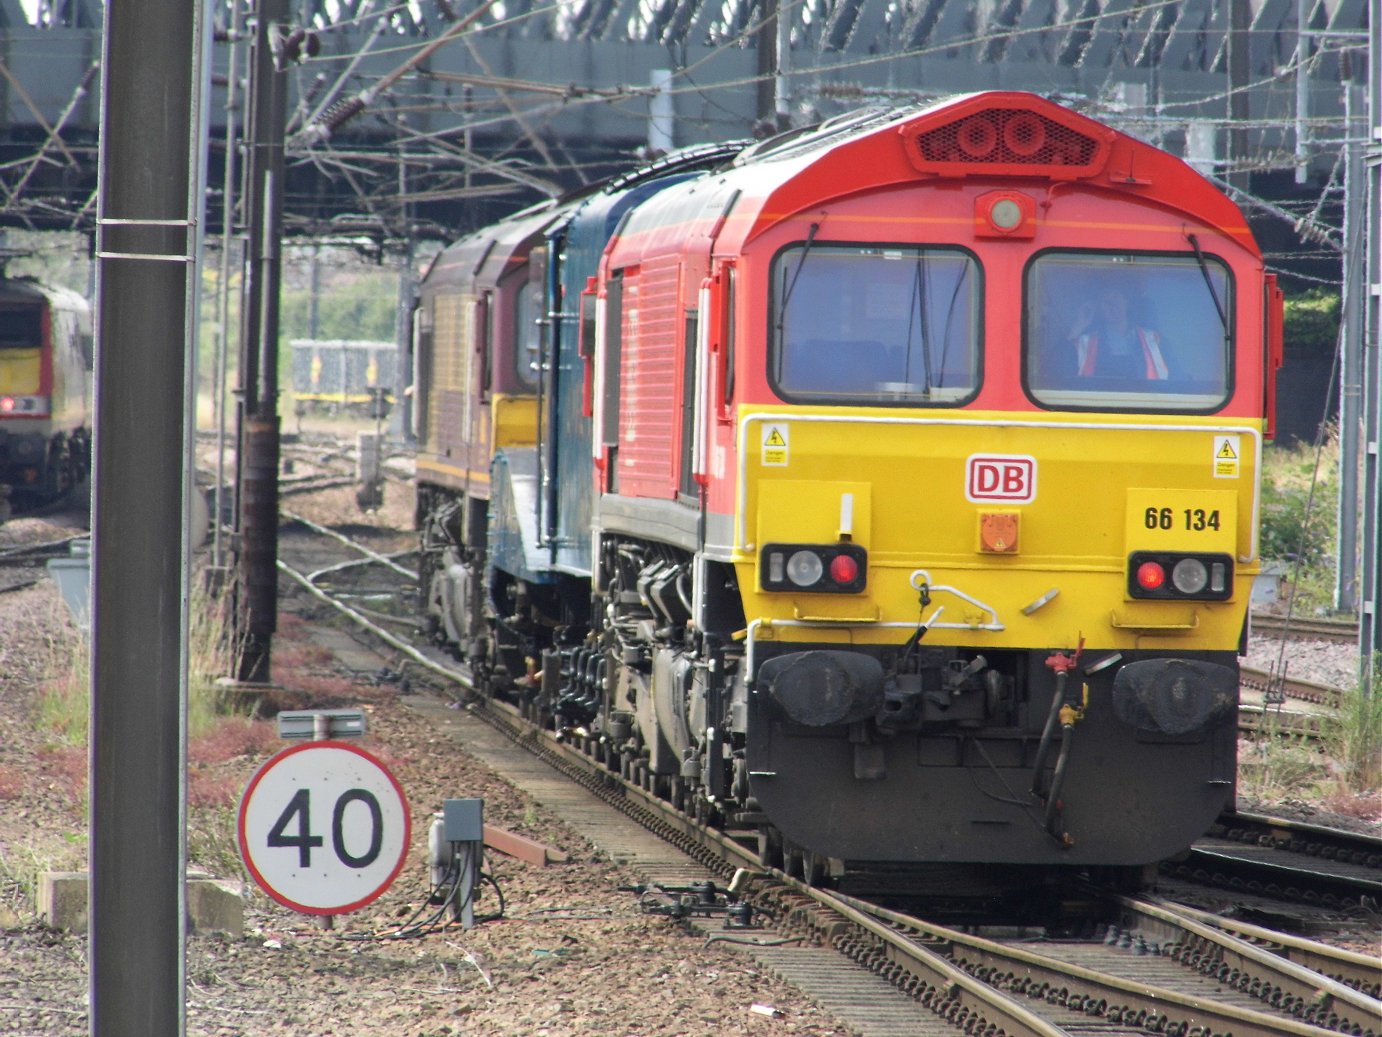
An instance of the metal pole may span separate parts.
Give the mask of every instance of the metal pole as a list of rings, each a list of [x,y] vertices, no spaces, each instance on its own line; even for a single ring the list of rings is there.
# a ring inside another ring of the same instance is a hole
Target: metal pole
[[[214,513],[212,517],[212,562],[218,571],[225,565],[225,552],[222,540],[222,518],[224,503],[226,437],[227,433],[226,392],[229,350],[229,313],[231,254],[234,224],[234,176],[235,172],[237,93],[239,73],[238,48],[241,29],[240,0],[229,0],[227,33],[229,40],[227,67],[226,118],[224,142],[225,151],[223,171],[221,249],[217,303],[218,316],[213,401],[216,429],[216,481]]]
[[[1336,567],[1335,608],[1352,613],[1357,603],[1358,462],[1361,421],[1362,344],[1364,316],[1362,302],[1365,198],[1362,153],[1355,117],[1362,108],[1363,91],[1351,82],[1344,89],[1346,150],[1341,351],[1339,381],[1339,460],[1338,525],[1336,541]]]
[[[89,925],[90,1033],[98,1037],[141,1037],[185,1032],[185,751],[187,531],[185,520],[191,445],[188,403],[194,393],[188,354],[189,300],[195,297],[195,222],[198,211],[194,124],[199,121],[206,5],[171,0],[105,5],[97,250],[96,418],[93,515],[90,900]]]
[[[1250,69],[1249,33],[1251,25],[1250,0],[1230,0],[1228,69],[1229,81],[1228,116],[1229,161],[1227,179],[1235,186],[1244,190],[1249,190],[1250,176],[1247,170],[1248,148],[1248,123],[1251,116],[1249,87]]]
[[[775,68],[774,101],[776,126],[779,131],[783,131],[791,127],[789,74],[791,61],[791,30],[796,10],[795,6],[785,14],[779,5],[776,17]]]
[[[241,433],[239,515],[240,545],[237,590],[238,641],[242,648],[236,676],[242,681],[264,683],[270,678],[272,636],[276,628],[277,586],[276,558],[279,440],[277,351],[280,277],[279,245],[282,218],[284,131],[286,119],[286,78],[275,55],[276,45],[286,36],[287,0],[258,0],[253,46],[245,201],[248,207],[248,235],[242,315],[243,417]]]
[[[1310,0],[1297,0],[1297,38],[1295,84],[1295,183],[1306,184],[1309,178],[1309,84],[1308,64],[1310,53],[1309,14]]]
[[[1368,96],[1368,144],[1365,158],[1369,199],[1367,220],[1366,333],[1364,344],[1364,476],[1361,580],[1360,650],[1363,687],[1368,692],[1377,678],[1377,653],[1382,652],[1382,550],[1377,542],[1382,532],[1382,482],[1379,478],[1379,450],[1382,446],[1382,350],[1379,346],[1379,336],[1382,332],[1382,73],[1378,72],[1382,56],[1382,19],[1372,18],[1369,25]]]
[[[415,257],[415,244],[410,220],[400,263],[396,320],[396,342],[397,348],[393,389],[395,404],[390,419],[391,434],[404,443],[413,444],[412,419],[413,397],[407,391],[414,383],[413,362],[413,311],[418,279],[414,271]]]
[[[758,124],[754,132],[767,136],[776,130],[776,87],[779,7],[778,0],[763,0],[759,6],[760,22],[754,33],[755,39],[754,44],[756,59],[756,106],[755,113]]]

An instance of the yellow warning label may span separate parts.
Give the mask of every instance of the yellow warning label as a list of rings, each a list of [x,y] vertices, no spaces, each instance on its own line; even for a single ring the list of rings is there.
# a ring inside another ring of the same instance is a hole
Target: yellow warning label
[[[763,431],[761,464],[765,466],[786,466],[789,462],[789,429],[786,425],[771,424],[765,426]]]
[[[1235,435],[1219,435],[1214,438],[1213,461],[1213,475],[1217,478],[1238,478],[1240,474],[1240,459],[1241,455],[1239,437]]]

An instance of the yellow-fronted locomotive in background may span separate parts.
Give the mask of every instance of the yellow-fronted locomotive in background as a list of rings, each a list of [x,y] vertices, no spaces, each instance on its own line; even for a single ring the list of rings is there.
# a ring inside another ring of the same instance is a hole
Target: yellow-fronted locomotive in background
[[[93,342],[89,306],[84,298],[71,290],[43,285],[32,279],[0,276],[0,522],[13,511],[21,513],[57,501],[88,479],[91,468]]]

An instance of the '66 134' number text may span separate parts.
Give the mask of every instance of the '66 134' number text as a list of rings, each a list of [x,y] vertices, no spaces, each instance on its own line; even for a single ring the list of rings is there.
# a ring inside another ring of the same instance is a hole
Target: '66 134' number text
[[[1144,526],[1148,529],[1170,530],[1178,528],[1190,531],[1220,530],[1220,513],[1218,509],[1185,508],[1178,511],[1170,507],[1147,507],[1144,514]]]

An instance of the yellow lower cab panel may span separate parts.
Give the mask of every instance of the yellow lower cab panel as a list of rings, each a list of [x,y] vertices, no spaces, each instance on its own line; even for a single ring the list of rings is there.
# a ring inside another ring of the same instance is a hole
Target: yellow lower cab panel
[[[10,349],[0,350],[0,394],[11,395],[31,395],[39,393],[41,372],[40,365],[40,350],[36,349]]]
[[[752,413],[741,420],[739,515],[735,528],[735,559],[747,617],[759,636],[796,641],[881,644],[903,642],[920,621],[929,623],[928,643],[1020,648],[1076,644],[1136,648],[1186,647],[1227,650],[1237,644],[1258,563],[1256,540],[1261,429],[1256,423],[1169,416],[1081,416],[1078,421],[1035,415],[814,410]],[[855,544],[867,552],[866,583],[856,594],[764,590],[763,549],[769,545]],[[1187,553],[1202,561],[1211,584],[1202,601],[1177,597],[1168,572],[1152,593],[1172,596],[1148,601],[1130,593],[1130,559],[1170,564]]]

